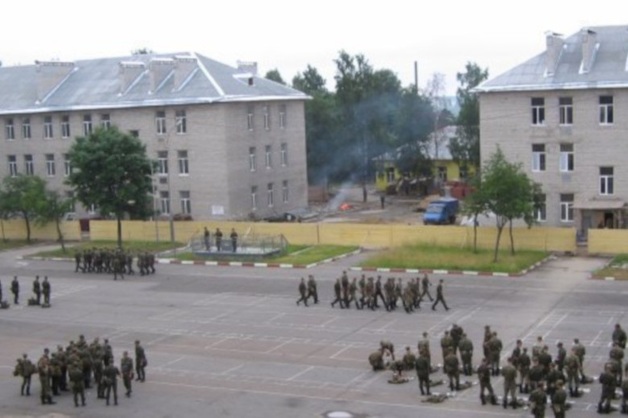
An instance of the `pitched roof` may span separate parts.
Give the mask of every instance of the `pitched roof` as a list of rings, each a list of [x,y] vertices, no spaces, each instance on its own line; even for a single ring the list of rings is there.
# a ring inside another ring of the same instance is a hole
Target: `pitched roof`
[[[146,54],[123,57],[104,58],[78,61],[71,63],[39,63],[24,66],[0,67],[0,114],[30,113],[87,109],[129,107],[242,101],[307,100],[309,96],[292,88],[258,76],[250,72],[223,64],[200,54]],[[161,73],[152,74],[153,64],[162,64]],[[175,74],[179,62],[184,63],[180,73]],[[125,81],[122,66],[129,69]],[[48,69],[41,67],[48,64]]]
[[[508,71],[479,85],[474,91],[481,92],[518,91],[628,87],[628,25],[622,26],[605,26],[584,28],[580,31],[564,39],[559,34],[546,33],[548,47],[545,51]]]

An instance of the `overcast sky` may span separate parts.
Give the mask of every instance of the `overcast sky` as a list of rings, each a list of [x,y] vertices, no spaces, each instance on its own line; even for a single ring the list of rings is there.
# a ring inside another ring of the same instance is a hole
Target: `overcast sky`
[[[628,1],[606,1],[529,0],[520,2],[451,0],[427,2],[392,0],[377,2],[345,0],[292,1],[284,0],[259,0],[211,1],[193,0],[160,1],[108,0],[103,2],[70,0],[20,0],[3,3],[0,30],[0,58],[4,66],[31,64],[36,60],[56,59],[66,61],[103,57],[127,56],[134,50],[145,47],[159,53],[196,52],[232,66],[238,61],[257,61],[260,74],[276,68],[288,83],[299,72],[303,72],[308,64],[316,68],[327,81],[330,88],[334,87],[335,63],[339,51],[344,50],[351,55],[363,54],[375,69],[389,69],[396,73],[405,87],[414,82],[414,61],[419,63],[419,87],[424,87],[434,73],[444,73],[447,93],[454,94],[457,87],[456,72],[462,72],[469,61],[488,69],[490,76],[495,76],[543,51],[545,47],[544,33],[549,30],[569,36],[586,26],[628,25]]]

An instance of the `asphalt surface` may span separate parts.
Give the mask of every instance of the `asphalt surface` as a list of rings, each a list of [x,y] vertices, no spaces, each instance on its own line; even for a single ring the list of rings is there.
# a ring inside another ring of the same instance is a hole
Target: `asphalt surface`
[[[423,403],[415,380],[403,385],[387,384],[390,372],[372,372],[366,359],[383,338],[393,342],[398,353],[407,345],[414,348],[423,330],[430,333],[433,363],[442,363],[439,341],[443,332],[455,323],[463,327],[475,344],[474,364],[478,364],[484,325],[490,325],[504,341],[503,358],[509,354],[517,337],[529,348],[541,334],[553,353],[559,339],[568,347],[576,336],[586,345],[585,373],[597,377],[608,355],[613,325],[618,322],[625,327],[627,283],[589,280],[589,273],[607,260],[588,258],[556,258],[524,277],[432,276],[432,281],[445,278],[445,296],[451,309],[432,311],[425,303],[418,313],[345,310],[330,307],[333,280],[368,254],[362,254],[306,270],[300,269],[159,265],[157,274],[145,277],[133,276],[115,282],[109,275],[74,273],[74,263],[16,259],[23,251],[0,252],[1,279],[6,300],[12,275],[20,276],[23,302],[0,312],[0,416],[156,417],[445,417],[529,417],[530,411],[480,405],[478,385],[460,392],[440,404]],[[147,382],[134,382],[133,396],[129,399],[120,394],[120,406],[107,406],[89,389],[85,408],[75,408],[69,393],[56,397],[56,406],[39,405],[39,381],[34,375],[31,398],[19,395],[20,379],[11,376],[15,361],[24,351],[35,361],[46,347],[52,348],[78,338],[83,333],[89,342],[96,336],[111,340],[117,365],[124,350],[132,351],[134,339],[141,340],[148,356]],[[52,308],[26,307],[34,275],[47,275],[52,284]],[[584,386],[587,393],[575,400],[568,417],[595,416],[601,387],[597,382]],[[312,273],[318,280],[321,303],[308,307],[296,306],[298,279]],[[501,378],[492,379],[497,393],[502,393]],[[433,392],[446,392],[445,386],[438,386]],[[361,273],[348,271],[350,277]],[[432,379],[443,377],[439,371]],[[412,275],[394,275],[406,279]]]

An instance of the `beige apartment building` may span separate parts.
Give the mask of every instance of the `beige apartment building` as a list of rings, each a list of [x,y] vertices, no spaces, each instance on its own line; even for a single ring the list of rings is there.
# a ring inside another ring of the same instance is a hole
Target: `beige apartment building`
[[[0,67],[0,148],[0,173],[2,177],[21,174],[38,175],[48,180],[49,186],[71,196],[73,191],[64,182],[72,168],[67,158],[67,152],[75,137],[87,135],[99,126],[115,126],[140,138],[146,144],[148,156],[158,162],[154,178],[154,201],[156,212],[163,216],[189,215],[196,220],[213,219],[230,220],[257,219],[307,206],[307,179],[304,106],[308,96],[289,87],[258,76],[256,63],[240,63],[234,68],[200,55],[186,54],[151,54],[68,62],[37,62],[33,65]],[[99,209],[76,205],[75,211],[81,216]]]
[[[553,33],[546,33],[546,50],[514,68],[478,86],[480,110],[481,158],[485,162],[499,145],[509,161],[521,163],[524,170],[531,179],[541,184],[544,192],[544,204],[536,210],[536,219],[542,225],[575,227],[584,239],[589,228],[625,228],[627,224],[626,207],[628,200],[628,166],[625,161],[628,150],[628,25],[586,28],[568,37]]]

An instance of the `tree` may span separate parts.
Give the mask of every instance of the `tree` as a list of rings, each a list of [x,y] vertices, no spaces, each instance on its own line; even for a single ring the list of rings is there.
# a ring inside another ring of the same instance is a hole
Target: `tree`
[[[326,81],[320,74],[317,69],[309,65],[308,65],[303,73],[298,73],[293,79],[292,83],[294,88],[307,94],[313,96],[319,94],[329,93],[326,87]]]
[[[472,181],[473,192],[466,196],[464,203],[464,213],[470,216],[473,221],[473,252],[477,253],[477,228],[478,226],[477,217],[488,212],[488,209],[480,176],[476,175]]]
[[[57,191],[52,191],[46,190],[44,198],[37,210],[35,216],[35,223],[42,226],[47,224],[50,222],[54,222],[56,227],[57,235],[63,251],[65,253],[66,251],[63,234],[61,228],[61,222],[66,213],[71,211],[73,200],[71,199],[61,197]]]
[[[113,214],[117,221],[118,247],[122,246],[121,220],[126,213],[133,218],[145,218],[151,202],[152,183],[151,178],[151,163],[146,154],[146,147],[137,137],[121,132],[116,126],[109,128],[99,128],[86,137],[77,137],[69,150],[68,155],[73,170],[66,183],[74,187],[77,200],[85,206],[96,205],[102,214]]]
[[[1,212],[4,214],[18,215],[22,217],[25,223],[27,236],[26,241],[31,243],[31,222],[37,214],[37,210],[45,203],[45,188],[46,184],[44,180],[37,176],[18,175],[14,177],[6,177],[3,182],[3,189],[0,193],[0,200]]]
[[[286,83],[283,79],[280,73],[277,69],[273,69],[271,70],[270,70],[266,73],[265,78],[276,82],[281,84],[286,85]]]

